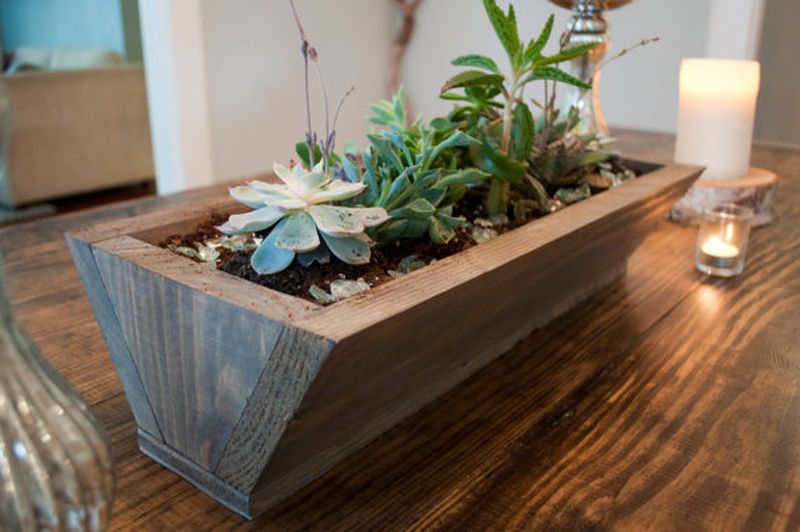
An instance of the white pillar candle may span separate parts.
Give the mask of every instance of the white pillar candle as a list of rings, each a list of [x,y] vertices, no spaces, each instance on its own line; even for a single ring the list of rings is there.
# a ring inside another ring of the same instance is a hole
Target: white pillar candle
[[[748,61],[713,59],[685,59],[682,63],[680,75],[680,99],[675,160],[681,163],[701,165],[707,168],[702,177],[706,179],[733,179],[745,176],[749,168],[756,103],[760,82],[760,66],[758,62]]]

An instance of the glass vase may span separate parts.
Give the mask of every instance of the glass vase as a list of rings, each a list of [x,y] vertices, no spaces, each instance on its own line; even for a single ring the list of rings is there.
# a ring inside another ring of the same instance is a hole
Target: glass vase
[[[9,531],[46,530],[104,530],[107,526],[113,500],[114,478],[110,451],[104,432],[84,401],[47,362],[25,332],[15,320],[7,294],[0,263],[0,388],[0,530]]]

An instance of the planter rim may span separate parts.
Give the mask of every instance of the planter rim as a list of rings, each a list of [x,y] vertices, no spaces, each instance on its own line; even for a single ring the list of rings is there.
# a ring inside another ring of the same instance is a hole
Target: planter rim
[[[324,338],[340,341],[370,325],[403,312],[427,300],[437,297],[463,282],[473,280],[524,255],[546,246],[590,223],[632,207],[640,201],[683,192],[687,178],[693,180],[702,172],[702,167],[682,164],[671,164],[657,167],[628,182],[509,231],[489,241],[473,246],[374,288],[363,294],[324,306],[272,289],[180,256],[180,269],[173,266],[174,253],[153,243],[172,233],[167,229],[178,224],[188,227],[215,213],[232,212],[242,207],[222,191],[201,205],[170,207],[124,220],[113,220],[71,233],[73,237],[90,243],[100,250],[116,255],[154,273],[193,289],[201,290],[244,308],[313,332]]]

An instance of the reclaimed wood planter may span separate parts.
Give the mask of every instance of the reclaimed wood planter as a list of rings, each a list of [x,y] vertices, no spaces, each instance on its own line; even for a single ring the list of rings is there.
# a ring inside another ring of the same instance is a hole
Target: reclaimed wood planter
[[[189,260],[156,245],[169,235],[190,233],[213,213],[231,213],[242,209],[221,192],[218,200],[107,223],[68,235],[68,241],[137,423],[141,450],[230,508],[247,517],[255,516],[309,482],[512,347],[517,341],[624,274],[628,256],[700,173],[699,167],[676,165],[652,170],[644,176],[371,290],[365,294],[325,307],[279,293]]]

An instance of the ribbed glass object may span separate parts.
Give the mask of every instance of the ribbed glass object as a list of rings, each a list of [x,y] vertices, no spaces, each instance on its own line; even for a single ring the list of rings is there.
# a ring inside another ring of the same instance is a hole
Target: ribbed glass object
[[[2,268],[0,263],[0,531],[53,530],[104,530],[108,524],[113,499],[114,479],[110,452],[103,430],[82,399],[45,360],[23,329],[16,323],[7,294]]]

